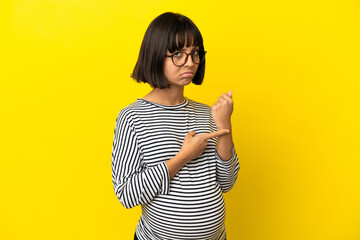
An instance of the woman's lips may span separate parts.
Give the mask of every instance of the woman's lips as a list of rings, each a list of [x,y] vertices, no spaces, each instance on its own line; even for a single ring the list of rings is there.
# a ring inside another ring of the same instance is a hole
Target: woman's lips
[[[186,72],[184,73],[183,73],[179,76],[186,77],[192,77],[195,75],[191,72]]]

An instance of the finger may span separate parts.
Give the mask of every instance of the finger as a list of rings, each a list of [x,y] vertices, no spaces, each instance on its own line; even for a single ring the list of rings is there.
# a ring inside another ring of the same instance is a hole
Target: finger
[[[218,99],[219,102],[222,103],[228,100],[226,99],[222,96],[221,95]]]
[[[232,99],[232,91],[231,89],[228,93],[228,94]]]
[[[219,130],[214,132],[201,134],[202,135],[207,139],[209,139],[221,136],[229,133],[230,131],[227,129],[221,129],[223,130]]]
[[[225,93],[224,94],[223,92],[222,97],[226,99],[227,101],[232,102],[232,100],[231,96]]]
[[[212,105],[212,109],[214,109],[218,107],[220,103],[218,101]]]

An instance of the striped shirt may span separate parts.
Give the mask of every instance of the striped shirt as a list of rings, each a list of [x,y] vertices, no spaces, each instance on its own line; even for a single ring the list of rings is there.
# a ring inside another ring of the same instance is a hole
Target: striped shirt
[[[178,105],[163,105],[140,99],[121,110],[117,117],[115,127],[112,154],[112,178],[115,194],[123,206],[131,208],[141,204],[142,214],[136,228],[136,234],[140,240],[177,239],[186,240],[221,240],[226,239],[225,224],[225,206],[222,192],[227,192],[232,188],[236,181],[239,169],[239,161],[233,146],[232,157],[227,161],[223,161],[216,152],[217,138],[209,139],[208,144],[202,155],[190,161],[170,180],[168,170],[165,162],[173,157],[180,151],[184,138],[188,131],[194,131],[198,134],[216,131],[216,126],[212,118],[211,107],[185,98],[184,102]]]

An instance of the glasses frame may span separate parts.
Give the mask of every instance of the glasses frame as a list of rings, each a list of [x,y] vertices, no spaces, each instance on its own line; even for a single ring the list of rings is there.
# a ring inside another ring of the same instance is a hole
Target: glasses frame
[[[194,50],[190,53],[189,54],[183,51],[177,51],[170,55],[166,55],[164,56],[169,57],[171,58],[174,65],[178,67],[182,67],[183,66],[187,63],[189,55],[191,55],[192,60],[194,64],[199,64],[203,62],[205,58],[205,56],[207,52],[208,51],[206,51],[202,49],[198,49]],[[185,62],[181,65],[179,65],[175,64],[174,59],[173,60],[174,54],[177,52],[181,52],[185,54],[186,54]],[[204,52],[204,56],[203,58],[199,63],[195,63],[194,60],[193,55],[195,51],[199,51],[200,50]]]

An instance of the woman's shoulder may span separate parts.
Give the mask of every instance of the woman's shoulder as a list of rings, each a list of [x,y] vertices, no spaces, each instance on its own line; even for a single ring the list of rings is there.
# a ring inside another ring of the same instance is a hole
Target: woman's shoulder
[[[117,116],[117,120],[120,121],[125,121],[123,120],[130,121],[135,117],[137,111],[141,109],[141,105],[137,99],[135,102],[133,102],[126,106],[122,108],[119,112]]]
[[[197,101],[189,99],[189,103],[192,107],[193,105],[193,108],[203,110],[207,110],[205,111],[211,110],[211,107],[208,105],[204,103]]]

